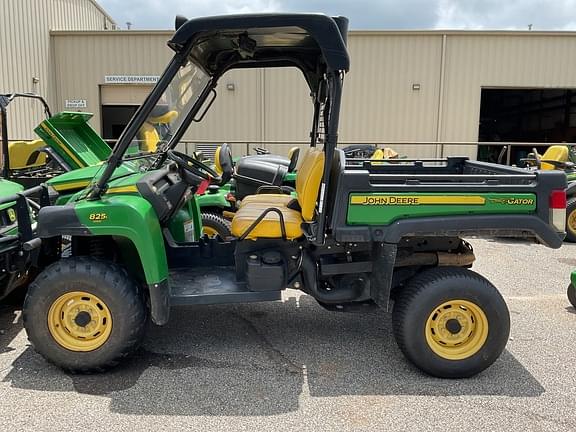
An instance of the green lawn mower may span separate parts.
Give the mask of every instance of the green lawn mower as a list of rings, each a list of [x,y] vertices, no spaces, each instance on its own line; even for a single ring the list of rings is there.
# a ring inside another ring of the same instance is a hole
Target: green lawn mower
[[[574,308],[576,308],[576,270],[573,270],[571,274],[570,279],[570,283],[567,290],[567,296],[569,300],[569,301]]]
[[[23,323],[32,346],[50,362],[73,372],[99,372],[114,366],[138,349],[150,320],[159,326],[168,323],[172,307],[281,300],[285,288],[297,289],[315,299],[320,306],[337,313],[365,311],[375,307],[391,312],[394,336],[405,357],[430,376],[457,378],[473,376],[496,361],[506,346],[510,328],[509,311],[500,293],[487,279],[470,270],[475,258],[473,249],[463,236],[507,236],[533,238],[550,247],[560,248],[564,235],[566,177],[562,172],[528,170],[468,160],[465,156],[428,160],[405,160],[395,165],[367,159],[350,164],[337,145],[343,82],[351,62],[346,48],[348,19],[317,14],[253,14],[176,20],[176,30],[167,45],[175,52],[162,75],[119,139],[109,158],[98,168],[93,180],[61,205],[43,206],[38,212],[36,237],[21,244],[22,255],[33,257],[34,272],[39,273],[28,289],[23,310]],[[280,192],[247,195],[231,219],[231,239],[201,237],[200,210],[197,199],[213,183],[222,185],[225,180],[206,163],[175,150],[187,130],[206,113],[220,78],[231,69],[298,67],[310,90],[314,111],[309,149],[302,155],[295,184],[296,198]],[[160,100],[179,113],[171,134],[152,152],[133,152],[128,149]],[[64,238],[71,239],[71,252],[64,257],[59,246]]]

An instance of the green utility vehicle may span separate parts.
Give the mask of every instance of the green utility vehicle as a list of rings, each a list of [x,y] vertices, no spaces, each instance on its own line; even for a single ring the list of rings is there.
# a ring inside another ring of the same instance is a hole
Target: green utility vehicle
[[[404,355],[425,372],[440,377],[468,377],[485,369],[499,357],[507,342],[510,322],[507,306],[495,287],[483,277],[469,270],[474,260],[473,248],[461,236],[512,236],[535,238],[552,248],[560,248],[564,235],[566,177],[562,172],[525,170],[472,161],[464,157],[430,160],[405,160],[399,165],[367,160],[350,165],[337,145],[340,108],[344,76],[349,68],[346,18],[311,14],[254,14],[177,20],[176,31],[168,44],[175,54],[152,91],[128,125],[111,154],[89,185],[63,205],[45,206],[38,211],[38,237],[26,243],[26,250],[36,253],[39,274],[29,288],[23,310],[24,323],[30,342],[45,358],[64,369],[80,372],[100,371],[115,365],[134,351],[143,339],[148,318],[160,326],[168,321],[171,307],[280,300],[285,288],[299,289],[333,311],[365,310],[374,305],[392,312],[394,335]],[[205,113],[220,77],[233,68],[296,67],[301,71],[311,91],[314,112],[309,150],[302,157],[295,185],[297,198],[275,191],[247,196],[231,221],[232,241],[200,236],[199,209],[195,197],[213,183],[223,182],[218,174],[198,160],[174,150],[188,127]],[[179,113],[171,134],[152,152],[136,153],[128,151],[143,123],[158,103],[167,104]],[[64,236],[73,239],[69,257],[62,258],[58,246]],[[127,170],[125,166],[138,163],[138,171]]]

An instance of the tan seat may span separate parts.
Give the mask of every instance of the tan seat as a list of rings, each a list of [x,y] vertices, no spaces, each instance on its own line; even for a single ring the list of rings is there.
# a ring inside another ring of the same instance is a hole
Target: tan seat
[[[293,198],[288,195],[272,194],[253,195],[244,199],[249,201],[244,203],[236,213],[233,219],[231,230],[234,236],[241,237],[252,224],[259,217],[269,208],[275,208],[282,212],[284,219],[287,239],[294,239],[303,235],[300,223],[313,221],[324,167],[324,152],[312,147],[307,153],[300,167],[296,180],[297,201],[301,208],[300,212],[287,208],[286,204]],[[272,238],[281,238],[281,227],[279,215],[270,211],[257,226],[247,235],[245,239]],[[259,195],[264,198],[250,198]]]
[[[238,210],[233,219],[231,230],[234,236],[240,237],[261,214],[265,211],[268,206],[246,206]],[[250,232],[246,238],[250,239],[265,238],[282,238],[282,233],[279,215],[274,212],[269,212],[259,224]],[[301,237],[303,233],[301,228],[302,218],[298,211],[289,209],[285,207],[279,207],[284,219],[284,224],[286,231],[286,239],[291,240]]]
[[[272,207],[276,207],[278,206],[285,207],[292,201],[296,200],[296,198],[290,195],[286,194],[257,194],[255,195],[249,195],[244,198],[241,202],[240,207],[247,205],[258,204],[268,205]]]

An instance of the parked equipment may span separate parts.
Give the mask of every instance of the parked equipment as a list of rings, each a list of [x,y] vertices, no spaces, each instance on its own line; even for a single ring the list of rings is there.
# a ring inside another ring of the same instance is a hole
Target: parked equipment
[[[42,96],[30,93],[12,93],[8,94],[0,94],[0,132],[2,168],[2,179],[13,180],[25,187],[33,187],[62,172],[66,169],[61,160],[44,141],[40,140],[15,141],[10,139],[9,133],[8,108],[14,102],[24,100],[31,100],[40,103],[46,118],[51,118],[51,113],[48,104]]]
[[[569,301],[574,308],[576,308],[576,270],[571,273],[571,282],[568,287],[567,292],[567,296],[569,300]]]
[[[94,180],[64,205],[45,206],[38,211],[37,239],[27,247],[36,254],[39,274],[29,288],[23,310],[24,325],[33,347],[59,367],[78,372],[100,371],[113,366],[135,350],[142,340],[148,319],[159,325],[167,323],[172,306],[232,303],[279,300],[287,287],[303,290],[327,309],[342,312],[376,306],[392,311],[394,335],[404,355],[423,371],[438,377],[469,377],[489,367],[502,353],[509,335],[509,314],[503,298],[489,281],[469,269],[474,261],[473,249],[461,236],[518,236],[536,239],[553,248],[561,247],[564,231],[566,177],[561,172],[525,170],[472,161],[464,157],[388,164],[369,160],[350,166],[337,144],[343,78],[349,67],[346,18],[311,14],[254,14],[177,20],[176,31],[167,45],[176,52],[152,91],[133,118]],[[210,183],[222,184],[223,178],[207,165],[174,149],[194,119],[200,120],[213,99],[217,82],[226,71],[236,68],[265,68],[293,66],[301,70],[312,94],[314,116],[309,150],[302,157],[295,184],[296,198],[278,193],[249,195],[232,218],[232,240],[200,237],[199,209],[195,196],[204,192]],[[180,124],[153,152],[129,153],[128,149],[152,110],[161,101],[179,113]],[[70,257],[62,257],[57,246],[63,238],[72,238]],[[125,167],[137,163],[138,169],[131,172]]]
[[[566,193],[567,197],[566,216],[566,236],[565,240],[571,242],[576,242],[576,165],[574,161],[573,149],[566,146],[555,145],[548,148],[543,155],[540,155],[535,148],[528,158],[524,159],[527,165],[533,169],[552,170],[558,170],[562,171],[566,174],[568,185]]]

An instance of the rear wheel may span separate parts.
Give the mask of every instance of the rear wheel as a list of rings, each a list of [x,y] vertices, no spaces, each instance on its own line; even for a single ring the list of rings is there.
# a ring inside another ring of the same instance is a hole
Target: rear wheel
[[[574,308],[576,308],[576,289],[574,285],[572,284],[568,285],[567,294],[569,301]]]
[[[231,229],[231,223],[221,215],[213,213],[201,213],[202,221],[202,233],[207,235],[210,237],[214,237],[218,235],[223,239],[226,239],[232,236]]]
[[[445,378],[460,378],[473,376],[490,366],[500,355],[504,349],[508,339],[510,327],[509,312],[501,295],[491,283],[481,276],[467,269],[451,267],[444,267],[429,270],[413,278],[398,296],[393,313],[393,327],[396,340],[403,354],[419,368],[430,375]]]
[[[36,350],[49,361],[64,369],[79,373],[99,372],[114,366],[123,358],[135,351],[143,339],[147,318],[147,311],[144,299],[138,286],[121,267],[111,263],[87,257],[79,257],[59,261],[45,269],[30,286],[23,308],[23,321],[30,341]]]
[[[566,241],[571,242],[576,242],[576,197],[572,197],[567,201],[566,212]]]

